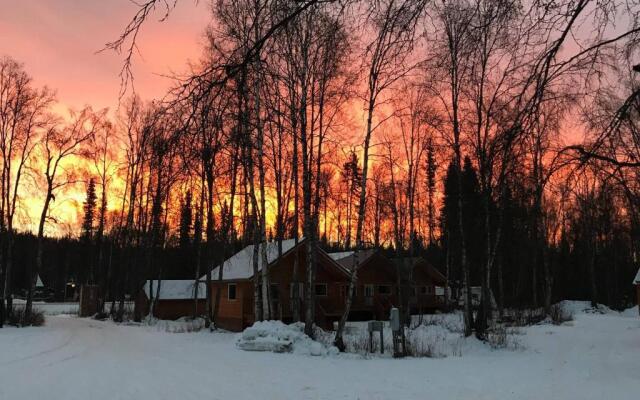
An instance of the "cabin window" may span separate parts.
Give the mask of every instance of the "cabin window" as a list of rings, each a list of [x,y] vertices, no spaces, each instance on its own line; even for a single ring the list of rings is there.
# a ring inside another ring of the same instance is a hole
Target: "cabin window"
[[[349,284],[346,284],[341,286],[341,296],[344,298],[346,298],[349,290]],[[353,291],[353,297],[355,298],[357,294],[357,286],[354,286]]]
[[[367,297],[373,297],[374,293],[374,286],[372,285],[364,285],[364,296]]]
[[[389,285],[379,285],[378,288],[378,293],[381,295],[390,295],[392,290],[391,286]]]
[[[236,284],[232,283],[228,284],[228,300],[236,300],[237,298],[237,288]]]
[[[315,295],[318,296],[327,296],[327,284],[321,283],[315,285]]]
[[[298,293],[298,298],[303,300],[304,296],[304,283],[300,282],[297,283]],[[293,282],[289,285],[290,293],[290,298],[293,299],[295,298],[294,291],[295,286],[296,286],[294,282]]]
[[[270,293],[271,299],[276,300],[278,300],[280,296],[279,291],[279,286],[280,285],[274,283],[270,284]]]

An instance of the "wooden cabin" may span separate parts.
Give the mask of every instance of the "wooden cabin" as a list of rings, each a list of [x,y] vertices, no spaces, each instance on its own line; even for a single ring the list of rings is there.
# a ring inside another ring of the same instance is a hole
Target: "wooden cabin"
[[[249,245],[224,262],[222,269],[222,279],[219,279],[220,266],[214,268],[211,274],[212,280],[211,284],[213,308],[219,291],[219,302],[216,323],[222,328],[234,331],[239,331],[253,324],[255,320],[254,305],[254,276],[253,265],[254,245]],[[308,250],[307,241],[302,239],[296,244],[294,239],[282,240],[282,256],[278,257],[278,242],[262,244],[266,246],[270,285],[270,295],[272,299],[272,319],[279,319],[285,322],[291,322],[296,319],[304,321],[304,295],[307,288],[304,282],[306,278]],[[340,318],[345,303],[344,288],[349,280],[349,274],[321,249],[317,249],[317,267],[314,291],[316,300],[315,315],[316,324],[325,328],[331,326],[332,322]],[[296,295],[300,303],[298,319],[293,317],[293,306]],[[262,270],[261,248],[258,248],[258,272]],[[294,293],[294,287],[292,283],[297,281],[298,293]],[[294,267],[297,259],[296,275],[294,278]]]
[[[637,296],[637,301],[639,313],[640,315],[640,269],[639,269],[633,281],[634,286],[635,284]]]
[[[190,316],[194,314],[195,302],[195,284],[194,280],[149,280],[145,284],[135,302],[135,307],[145,316],[149,314],[152,298],[157,298],[154,310],[154,318],[174,320],[181,317]],[[201,282],[198,287],[198,295],[197,312],[200,316],[205,313],[206,303],[206,285]]]
[[[398,295],[398,279],[395,265],[377,249],[367,249],[356,252],[352,251],[328,254],[343,268],[351,272],[357,263],[358,267],[356,288],[349,317],[350,320],[368,320],[372,319],[385,320],[389,318],[390,308],[399,306]],[[344,292],[348,291],[348,286],[344,287]]]
[[[447,280],[445,276],[426,260],[421,257],[407,257],[403,258],[396,258],[392,260],[396,267],[400,276],[400,287],[409,293],[407,297],[409,309],[412,314],[430,313],[443,308],[446,306],[445,295],[445,288],[447,285]]]

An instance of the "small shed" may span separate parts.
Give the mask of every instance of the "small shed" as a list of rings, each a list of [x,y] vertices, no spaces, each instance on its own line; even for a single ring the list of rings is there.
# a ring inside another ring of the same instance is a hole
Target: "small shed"
[[[637,297],[637,301],[639,313],[640,313],[640,269],[639,269],[633,281],[633,285],[635,285],[636,289]]]
[[[195,280],[148,280],[144,285],[143,289],[136,300],[136,307],[145,315],[149,314],[152,299],[156,297],[156,302],[154,310],[154,317],[161,319],[177,319],[181,317],[193,315],[196,306],[195,291]],[[204,314],[206,306],[206,284],[203,282],[198,282],[197,314]]]

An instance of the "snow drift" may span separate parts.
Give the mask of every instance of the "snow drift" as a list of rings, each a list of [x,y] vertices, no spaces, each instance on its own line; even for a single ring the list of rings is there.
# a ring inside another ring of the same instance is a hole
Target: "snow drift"
[[[304,323],[295,323],[288,325],[280,321],[261,321],[256,323],[242,332],[237,339],[236,346],[242,350],[251,351],[264,351],[280,353],[287,352],[304,355],[321,356],[334,355],[338,353],[338,349],[333,346],[328,346],[312,339],[304,333]]]

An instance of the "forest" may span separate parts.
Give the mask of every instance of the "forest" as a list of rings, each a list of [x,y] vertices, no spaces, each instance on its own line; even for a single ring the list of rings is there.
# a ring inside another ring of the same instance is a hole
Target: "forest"
[[[379,248],[394,256],[423,256],[448,278],[450,290],[481,286],[483,301],[478,313],[471,311],[471,290],[465,290],[464,333],[482,335],[492,315],[508,308],[541,308],[549,312],[554,302],[578,298],[622,310],[633,303],[632,279],[637,269],[640,238],[640,5],[634,0],[452,0],[216,0],[194,4],[187,0],[144,0],[123,30],[101,49],[122,56],[119,107],[99,110],[89,107],[61,112],[53,88],[38,86],[22,62],[8,54],[0,56],[0,325],[11,319],[14,298],[25,298],[25,319],[31,311],[38,276],[55,291],[53,298],[64,301],[67,283],[100,285],[102,303],[113,303],[111,319],[123,321],[125,300],[135,297],[147,279],[197,279],[206,274],[207,285],[219,278],[210,271],[245,245],[271,242],[306,239],[309,267],[299,280],[310,287],[314,284],[315,249],[336,250]],[[142,99],[135,91],[133,68],[138,52],[136,39],[150,19],[170,18],[175,7],[199,7],[211,16],[200,58],[172,77],[173,87],[160,99]],[[255,281],[255,316],[270,320],[269,273],[265,267]],[[60,231],[56,207],[74,194],[81,197],[75,208],[77,224]],[[307,333],[312,336],[314,292],[305,291]],[[215,309],[208,300],[204,318],[215,327]],[[255,245],[253,268],[268,256]],[[355,290],[356,268],[348,290]],[[335,340],[338,344],[346,315]]]

